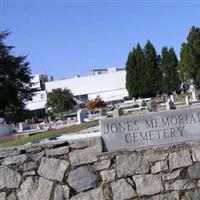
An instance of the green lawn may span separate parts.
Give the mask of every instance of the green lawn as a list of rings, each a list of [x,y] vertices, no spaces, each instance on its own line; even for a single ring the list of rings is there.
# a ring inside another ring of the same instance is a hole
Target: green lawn
[[[79,125],[75,125],[65,128],[64,128],[57,130],[49,131],[40,133],[26,137],[25,137],[11,141],[7,142],[0,142],[0,148],[4,147],[17,146],[25,144],[31,142],[41,141],[43,139],[47,138],[56,137],[60,136],[64,134],[74,133],[78,131],[86,129],[91,127],[96,126],[100,123],[99,122],[97,119],[96,121],[94,121],[86,123]]]

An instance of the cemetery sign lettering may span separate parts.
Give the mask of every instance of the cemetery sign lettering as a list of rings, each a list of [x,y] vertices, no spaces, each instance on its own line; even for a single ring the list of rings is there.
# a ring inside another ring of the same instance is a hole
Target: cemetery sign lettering
[[[144,114],[132,116],[128,116],[120,117],[113,118],[101,119],[100,123],[102,136],[105,146],[105,148],[109,151],[134,148],[141,147],[146,147],[156,145],[172,143],[187,141],[191,140],[200,139],[200,108],[191,108],[193,109],[188,109],[168,111],[155,113]]]

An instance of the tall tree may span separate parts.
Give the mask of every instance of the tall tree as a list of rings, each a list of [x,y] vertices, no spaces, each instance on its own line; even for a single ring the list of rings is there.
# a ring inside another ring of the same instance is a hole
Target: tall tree
[[[59,88],[60,89],[55,89],[48,93],[47,95],[47,99],[46,108],[51,108],[53,112],[60,113],[62,115],[63,112],[68,111],[73,108],[73,107],[76,103],[73,98],[73,95],[70,90],[66,88],[63,90]]]
[[[6,31],[4,32],[0,32],[0,98],[0,116],[4,116],[5,113],[10,112],[16,113],[20,111],[24,108],[25,104],[24,102],[28,100],[31,100],[32,94],[31,87],[30,89],[31,83],[30,84],[31,79],[31,72],[29,67],[29,63],[26,60],[26,56],[15,56],[11,54],[11,50],[15,47],[9,46],[7,46],[4,41],[10,33]]]
[[[200,28],[195,27],[193,26],[190,31],[188,35],[187,40],[186,42],[182,44],[180,55],[180,59],[179,68],[181,80],[183,83],[183,87],[187,88],[189,84],[194,83],[195,87],[198,88],[200,87]]]
[[[134,87],[134,73],[135,63],[135,59],[133,54],[134,54],[135,49],[133,48],[132,52],[129,52],[128,58],[126,64],[126,87],[129,94],[129,97],[132,98],[134,97],[134,91],[133,93]]]
[[[130,51],[128,57],[126,64],[126,87],[128,91],[130,99],[131,98],[135,97],[136,98],[141,96],[141,82],[142,84],[141,78],[144,66],[144,56],[143,51],[139,43],[138,43],[135,49],[134,47],[131,53]]]
[[[174,91],[179,92],[180,90],[180,85],[181,83],[179,78],[178,69],[178,61],[177,57],[173,48],[168,49],[167,47],[163,47],[161,55],[161,60],[160,65],[162,73],[162,77],[161,84],[162,92],[169,95],[173,93]]]
[[[160,91],[160,86],[161,74],[159,66],[159,59],[157,55],[156,51],[153,45],[150,41],[147,41],[147,42],[144,48],[145,67],[143,72],[142,74],[143,76],[142,81],[143,79],[142,90],[142,96],[147,97],[152,97],[157,95]]]

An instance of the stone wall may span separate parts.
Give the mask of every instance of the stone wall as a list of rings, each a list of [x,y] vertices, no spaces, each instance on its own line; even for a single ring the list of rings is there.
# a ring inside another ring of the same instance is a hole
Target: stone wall
[[[54,142],[46,144],[28,145],[16,148],[0,149],[0,200],[91,200],[120,200],[141,199],[164,200],[185,200],[200,199],[200,142],[189,142],[176,145],[164,146],[138,150],[109,153],[102,153],[102,146],[100,138],[95,138],[82,141],[64,142]]]

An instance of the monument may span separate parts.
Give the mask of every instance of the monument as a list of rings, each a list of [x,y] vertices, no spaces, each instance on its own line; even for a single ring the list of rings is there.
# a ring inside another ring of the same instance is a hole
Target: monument
[[[170,99],[172,98],[168,98],[166,104],[166,110],[169,110],[176,109],[174,102]]]
[[[83,123],[85,118],[87,118],[87,113],[88,115],[87,109],[83,108],[81,110],[80,108],[77,112],[77,122],[78,124],[82,124]]]
[[[13,129],[11,125],[6,123],[6,121],[2,118],[0,118],[0,136],[6,136],[14,134],[13,133]]]
[[[147,147],[156,145],[173,143],[186,141],[200,139],[200,107],[198,108],[189,108],[180,110],[176,110],[166,111],[154,113],[143,114],[131,116],[126,116],[113,118],[101,119],[100,123],[102,136],[105,146],[105,150],[109,151]]]
[[[194,88],[192,91],[192,101],[197,101],[196,94],[196,90]]]
[[[191,104],[188,96],[185,96],[185,102],[188,107],[190,104]]]

